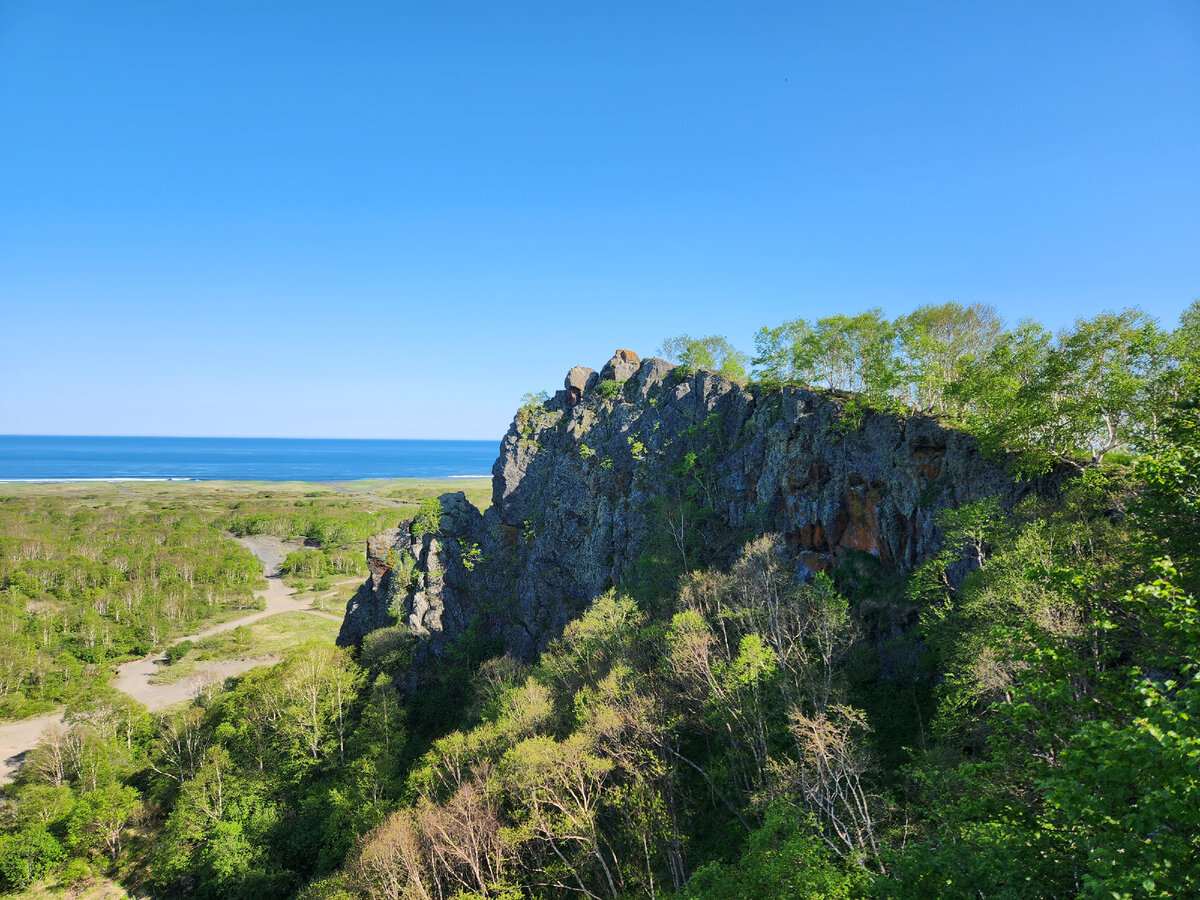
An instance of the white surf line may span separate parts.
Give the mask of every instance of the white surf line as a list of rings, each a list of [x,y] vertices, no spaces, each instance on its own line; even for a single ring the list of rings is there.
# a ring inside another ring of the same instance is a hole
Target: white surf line
[[[32,478],[0,478],[0,483],[56,484],[61,483],[104,483],[127,482],[189,482],[197,479],[189,477],[167,477],[119,476],[117,477],[54,477]]]

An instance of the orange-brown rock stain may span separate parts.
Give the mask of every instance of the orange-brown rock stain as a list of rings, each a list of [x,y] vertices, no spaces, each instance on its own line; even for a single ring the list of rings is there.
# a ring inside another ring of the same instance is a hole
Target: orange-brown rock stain
[[[834,542],[836,550],[852,549],[868,553],[876,557],[880,556],[878,512],[879,498],[877,489],[861,487],[848,487],[843,495],[838,515]]]
[[[800,546],[808,550],[822,552],[828,552],[830,548],[824,527],[819,522],[804,525],[795,530]]]
[[[932,449],[913,449],[912,455],[916,465],[916,469],[920,477],[920,484],[922,488],[936,480],[941,474],[944,458],[944,451]]]
[[[501,524],[501,548],[508,548],[516,546],[519,542],[522,529],[518,526],[506,524]]]

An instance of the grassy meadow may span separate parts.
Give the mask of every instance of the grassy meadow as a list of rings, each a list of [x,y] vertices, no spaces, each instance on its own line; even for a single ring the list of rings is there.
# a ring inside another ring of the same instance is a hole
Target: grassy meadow
[[[473,479],[403,479],[337,483],[193,481],[189,482],[122,482],[0,483],[0,719],[19,719],[79,701],[111,679],[115,665],[162,649],[177,639],[263,608],[254,591],[264,585],[261,562],[233,538],[268,534],[299,549],[303,572],[289,571],[286,581],[321,611],[337,616],[365,574],[364,539],[411,516],[422,499],[461,489],[479,506],[490,500],[490,479]],[[270,644],[336,634],[336,622],[308,615],[317,622],[291,625],[257,623],[246,640]],[[232,653],[227,635],[196,651],[211,654]]]
[[[172,683],[191,676],[206,663],[247,659],[277,659],[287,650],[308,641],[317,640],[332,643],[336,638],[341,623],[337,620],[300,611],[278,613],[243,626],[195,641],[184,641],[168,650],[169,665],[164,666],[152,682],[161,684]]]

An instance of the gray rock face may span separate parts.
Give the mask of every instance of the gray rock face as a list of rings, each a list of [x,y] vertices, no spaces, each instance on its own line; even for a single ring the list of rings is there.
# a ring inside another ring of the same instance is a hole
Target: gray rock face
[[[418,534],[412,521],[367,540],[367,560],[371,576],[350,600],[337,643],[344,646],[361,645],[364,636],[374,629],[402,623],[420,639],[418,657],[440,653],[468,627],[477,610],[475,604],[471,574],[482,555],[483,517],[461,492],[441,495],[442,515],[436,533]]]
[[[600,380],[594,369],[582,366],[575,366],[568,373],[564,381],[564,387],[567,393],[567,399],[571,406],[577,403],[581,400],[584,393],[589,390]]]
[[[598,594],[609,587],[652,576],[656,568],[726,565],[749,537],[774,531],[783,535],[799,575],[824,571],[845,554],[866,553],[890,570],[908,571],[941,544],[936,517],[941,510],[993,496],[1009,507],[1031,489],[982,456],[973,438],[923,417],[904,419],[868,411],[857,421],[843,415],[844,400],[825,392],[788,387],[770,392],[746,387],[706,370],[687,375],[659,358],[640,361],[629,351],[618,351],[600,377],[627,381],[619,395],[607,398],[590,389],[595,374],[579,366],[568,375],[565,389],[538,409],[521,410],[503,440],[493,471],[493,505],[482,516],[460,494],[442,496],[444,513],[438,535],[414,536],[410,530],[381,535],[367,546],[373,576],[351,602],[341,642],[355,643],[391,610],[421,637],[426,652],[440,655],[477,616],[484,635],[500,640],[510,654],[533,656]],[[382,573],[389,551],[394,564]]]
[[[391,529],[367,539],[366,555],[370,577],[349,600],[337,641],[342,646],[361,645],[363,638],[372,631],[392,624],[392,618],[389,614],[387,597],[391,589],[391,574],[393,557],[392,549],[401,537],[401,529]]]
[[[625,381],[636,373],[640,360],[638,355],[631,350],[619,349],[602,369],[600,375],[601,380]]]

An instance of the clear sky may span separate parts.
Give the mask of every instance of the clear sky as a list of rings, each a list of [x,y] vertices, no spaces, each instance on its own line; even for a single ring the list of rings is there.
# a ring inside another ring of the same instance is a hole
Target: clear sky
[[[1135,304],[1170,323],[1200,292],[1200,5],[1193,0],[1116,2],[519,2],[163,2],[0,0],[0,433],[497,438],[526,390],[557,389],[571,364],[601,365],[618,346],[650,355],[666,335],[722,333],[748,351],[759,325],[879,306],[896,315],[923,303],[987,301],[1011,321],[1030,315],[1055,328],[1079,316]]]

